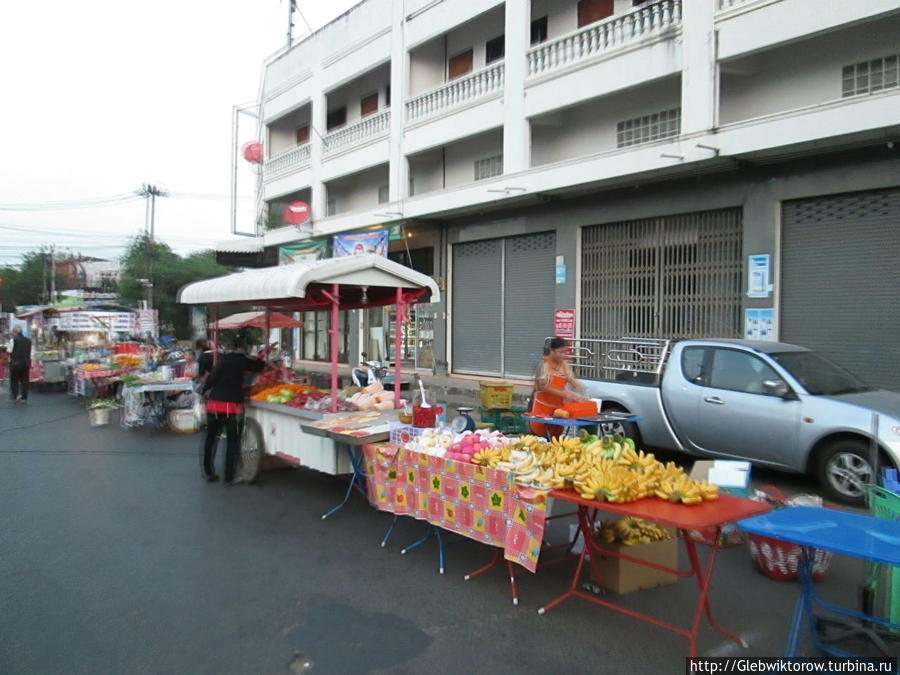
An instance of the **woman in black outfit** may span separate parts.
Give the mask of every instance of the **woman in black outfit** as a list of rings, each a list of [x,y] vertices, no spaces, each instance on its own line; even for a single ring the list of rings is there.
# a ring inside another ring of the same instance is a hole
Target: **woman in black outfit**
[[[216,439],[224,426],[227,437],[225,464],[225,483],[231,485],[235,483],[235,476],[240,449],[240,420],[244,410],[243,399],[244,375],[248,372],[261,372],[266,364],[261,360],[250,357],[238,350],[221,355],[203,385],[203,392],[206,396],[207,428],[204,450],[204,461],[203,466],[206,480],[211,482],[219,479],[214,469]]]

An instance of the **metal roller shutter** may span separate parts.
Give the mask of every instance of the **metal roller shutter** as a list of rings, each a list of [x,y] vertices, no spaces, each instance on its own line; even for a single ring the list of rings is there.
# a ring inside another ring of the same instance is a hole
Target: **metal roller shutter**
[[[553,318],[555,307],[555,266],[556,238],[553,232],[516,237],[505,239],[505,286],[503,346],[504,375],[532,378],[542,357],[543,340],[553,333]]]
[[[503,282],[502,241],[497,239],[453,245],[452,294],[453,307],[452,322],[452,362],[454,371],[464,373],[487,374],[500,374],[502,356],[501,349],[502,286]]]
[[[897,299],[900,280],[900,188],[852,193],[783,202],[782,215],[780,339],[816,349],[855,373],[872,386],[900,391],[900,304]]]

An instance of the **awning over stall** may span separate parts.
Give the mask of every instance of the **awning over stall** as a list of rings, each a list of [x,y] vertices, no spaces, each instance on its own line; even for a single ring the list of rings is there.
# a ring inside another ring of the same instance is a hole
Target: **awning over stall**
[[[177,302],[188,304],[246,304],[261,305],[273,310],[294,311],[325,309],[333,303],[328,296],[335,284],[339,286],[339,304],[341,309],[355,309],[395,304],[396,290],[401,289],[405,303],[440,301],[440,291],[432,278],[382,256],[371,254],[328,259],[245,271],[189,284],[180,289]]]
[[[237,313],[210,323],[209,328],[213,330],[233,330],[247,327],[264,328],[288,328],[301,327],[303,323],[279,312],[275,312],[268,314],[264,311],[255,311]]]

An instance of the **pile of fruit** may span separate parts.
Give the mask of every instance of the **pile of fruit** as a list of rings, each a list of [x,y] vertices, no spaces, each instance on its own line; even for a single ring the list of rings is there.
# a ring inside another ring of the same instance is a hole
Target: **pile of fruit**
[[[605,543],[619,543],[629,546],[667,540],[672,538],[671,532],[662,526],[634,517],[627,517],[614,521],[603,521],[596,538]]]
[[[682,468],[673,462],[663,463],[657,460],[652,453],[636,451],[633,440],[619,436],[606,436],[602,438],[586,435],[581,438],[553,438],[549,443],[534,436],[524,436],[510,446],[512,459],[515,451],[525,452],[527,456],[508,467],[499,465],[516,472],[518,482],[529,482],[537,487],[575,490],[582,498],[617,503],[629,502],[652,496],[672,502],[695,504],[718,498],[718,487],[705,481],[697,481],[687,476]]]
[[[136,368],[143,365],[143,357],[139,355],[129,354],[117,354],[113,356],[113,360],[122,367],[131,368]]]
[[[301,408],[305,407],[310,400],[316,401],[322,399],[325,395],[315,387],[290,383],[281,383],[264,389],[252,395],[252,400],[285,405],[290,407]]]

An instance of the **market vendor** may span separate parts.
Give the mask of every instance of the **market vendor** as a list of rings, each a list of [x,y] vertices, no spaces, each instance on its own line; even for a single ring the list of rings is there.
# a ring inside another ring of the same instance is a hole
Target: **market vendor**
[[[203,392],[206,396],[207,432],[204,447],[203,469],[206,480],[210,482],[218,479],[214,469],[215,453],[217,437],[222,429],[226,430],[227,438],[225,462],[225,484],[234,484],[240,449],[240,418],[244,411],[244,373],[262,371],[266,363],[262,360],[248,357],[245,353],[236,346],[234,350],[221,355],[203,385]]]
[[[567,355],[570,345],[564,338],[553,337],[544,349],[544,357],[535,374],[533,400],[531,412],[537,415],[550,416],[567,401],[581,401],[587,399],[585,387],[577,380],[567,361]],[[563,430],[559,427],[536,422],[529,422],[532,432],[540,436],[559,435]]]

